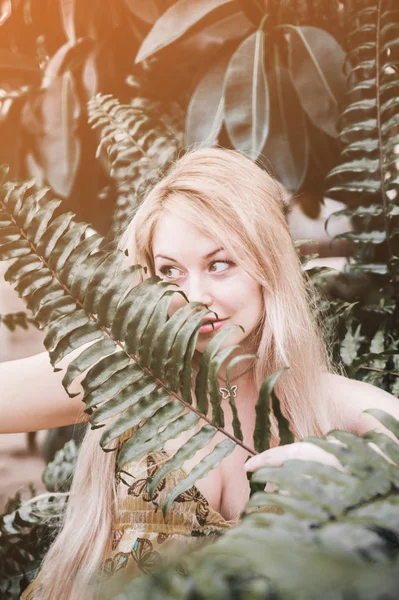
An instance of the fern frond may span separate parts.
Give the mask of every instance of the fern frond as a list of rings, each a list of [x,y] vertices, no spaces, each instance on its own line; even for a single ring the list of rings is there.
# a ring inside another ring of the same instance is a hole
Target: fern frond
[[[327,195],[343,198],[352,208],[343,214],[361,219],[363,236],[354,238],[360,244],[356,253],[358,262],[373,262],[373,252],[369,243],[381,244],[384,229],[386,245],[390,258],[398,251],[398,239],[394,240],[397,221],[399,174],[398,148],[399,136],[399,75],[396,63],[396,51],[399,41],[399,30],[397,26],[399,11],[392,0],[376,0],[367,2],[365,7],[357,12],[356,25],[349,39],[350,50],[347,57],[349,69],[347,104],[341,116],[341,127],[340,136],[343,146],[340,164],[331,170],[327,178]],[[381,216],[378,232],[371,217]],[[390,267],[391,276],[395,280],[394,273]],[[361,201],[362,207],[355,207]]]
[[[78,453],[78,447],[75,440],[71,439],[59,450],[56,453],[53,460],[47,465],[42,475],[42,479],[46,487],[49,492],[69,492],[72,479],[76,464]]]
[[[10,599],[19,598],[22,592],[35,577],[40,567],[43,558],[53,540],[58,532],[66,506],[67,494],[54,495],[44,494],[23,503],[11,512],[1,516],[0,521],[0,597]]]
[[[0,253],[3,259],[16,259],[5,276],[16,281],[16,288],[47,332],[44,342],[53,366],[77,349],[83,350],[68,366],[63,381],[67,393],[76,376],[86,373],[82,383],[86,408],[92,428],[103,427],[112,419],[112,424],[106,427],[100,443],[105,450],[116,450],[113,442],[123,434],[127,437],[117,460],[120,469],[139,455],[134,429],[148,452],[159,447],[159,440],[175,439],[176,432],[189,431],[189,439],[161,469],[163,478],[208,445],[219,432],[224,438],[179,485],[187,489],[218,464],[239,445],[254,455],[254,450],[243,443],[241,435],[235,436],[225,429],[222,399],[216,377],[222,361],[228,358],[228,351],[219,349],[235,326],[223,329],[215,334],[201,358],[198,373],[194,372],[192,360],[200,328],[211,311],[197,303],[186,303],[169,318],[168,309],[174,293],[184,296],[173,284],[164,283],[157,277],[146,277],[141,284],[135,285],[140,266],[125,266],[126,257],[123,252],[107,253],[100,249],[102,238],[83,224],[75,224],[71,214],[53,215],[58,202],[44,199],[38,200],[27,192],[34,183],[14,182],[5,183],[0,189],[0,209],[4,215],[4,229],[0,228]],[[262,418],[268,418],[268,395],[263,400]],[[163,506],[165,511],[176,496],[173,490]],[[13,240],[1,235],[12,226]],[[196,404],[192,399],[191,382],[195,381]],[[208,414],[210,402],[213,414]],[[279,422],[286,423],[282,414]]]
[[[399,73],[397,67],[397,51],[399,40],[398,9],[392,0],[368,0],[362,7],[354,12],[353,29],[348,39],[349,51],[347,56],[348,84],[347,102],[340,119],[340,137],[342,144],[341,161],[327,176],[328,195],[344,200],[349,207],[332,214],[326,223],[326,229],[331,218],[352,217],[355,231],[340,234],[335,237],[353,242],[353,255],[345,269],[345,275],[353,282],[363,280],[364,286],[354,320],[359,339],[355,346],[351,324],[341,345],[341,356],[351,376],[356,375],[393,393],[398,389],[395,373],[396,355],[392,353],[392,340],[397,340],[399,333],[399,262],[397,258],[399,250],[398,222],[399,210],[399,111]]]
[[[101,139],[97,152],[98,157],[105,150],[109,162],[110,174],[116,185],[117,201],[112,227],[113,235],[119,235],[126,225],[126,221],[131,218],[134,210],[150,187],[162,176],[176,158],[183,145],[183,124],[180,128],[174,119],[170,118],[167,113],[168,107],[163,107],[163,112],[155,101],[144,98],[137,98],[128,105],[123,105],[116,99],[110,95],[97,94],[88,104],[89,120],[93,127],[100,130]]]
[[[256,471],[252,478],[263,486],[270,481],[277,483],[278,490],[272,493],[257,492],[251,498],[238,525],[228,531],[210,546],[158,567],[156,577],[139,578],[128,582],[111,581],[118,598],[126,599],[132,595],[139,600],[150,597],[171,597],[186,600],[194,595],[203,599],[245,597],[268,599],[300,597],[313,600],[333,594],[335,598],[374,598],[383,593],[392,600],[397,594],[399,515],[399,445],[385,434],[372,432],[361,438],[346,432],[333,432],[334,440],[307,439],[339,458],[346,472],[324,464],[299,460],[287,461],[282,467],[262,468]],[[399,422],[386,414],[372,412],[395,435],[399,435]]]
[[[27,313],[23,311],[19,311],[15,313],[9,313],[2,315],[0,313],[0,325],[2,324],[6,327],[13,332],[18,327],[27,330],[31,324],[33,327],[38,327],[38,322],[34,319]]]

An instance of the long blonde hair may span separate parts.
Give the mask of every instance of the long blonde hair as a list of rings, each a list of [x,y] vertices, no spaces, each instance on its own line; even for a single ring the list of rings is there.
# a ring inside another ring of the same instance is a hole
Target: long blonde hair
[[[336,422],[327,399],[322,375],[330,370],[328,354],[314,315],[314,294],[303,276],[299,258],[293,244],[284,214],[284,189],[270,175],[237,151],[213,148],[189,152],[179,159],[168,174],[154,187],[138,209],[119,242],[120,249],[128,249],[132,261],[147,266],[149,273],[153,274],[152,241],[155,227],[160,217],[166,210],[185,219],[221,243],[243,269],[263,287],[264,314],[258,328],[258,357],[255,379],[258,388],[268,375],[287,365],[290,369],[280,378],[276,390],[286,414],[297,437],[326,434]],[[41,583],[37,598],[44,600],[54,598],[78,600],[110,550],[112,522],[117,513],[114,473],[115,453],[104,453],[99,446],[99,433],[90,431],[82,443],[63,529],[46,556],[40,577]],[[279,438],[274,421],[274,436]]]

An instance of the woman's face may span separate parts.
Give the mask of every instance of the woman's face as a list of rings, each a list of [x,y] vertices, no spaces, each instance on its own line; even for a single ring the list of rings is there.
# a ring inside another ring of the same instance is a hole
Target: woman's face
[[[214,327],[207,325],[201,327],[196,349],[202,353],[213,335],[224,326],[234,324],[244,327],[245,333],[237,327],[221,347],[240,343],[246,351],[256,351],[249,343],[250,335],[255,329],[263,313],[263,304],[261,286],[233,261],[232,256],[216,241],[203,233],[187,221],[166,211],[156,225],[152,249],[156,274],[164,280],[178,284],[190,301],[200,301],[217,314],[219,320],[214,322]],[[170,315],[185,303],[180,294],[175,294],[172,301]]]

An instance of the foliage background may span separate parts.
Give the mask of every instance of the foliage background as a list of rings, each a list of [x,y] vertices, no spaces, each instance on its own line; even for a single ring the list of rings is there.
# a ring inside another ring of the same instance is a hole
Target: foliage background
[[[353,253],[345,272],[332,279],[316,269],[309,273],[328,295],[320,309],[339,324],[335,353],[350,376],[365,379],[399,395],[398,312],[398,149],[399,143],[398,10],[390,0],[371,0],[319,3],[307,1],[269,2],[226,0],[162,2],[157,0],[104,2],[50,2],[27,1],[3,1],[0,5],[0,67],[2,151],[14,177],[36,176],[38,185],[47,185],[63,200],[59,213],[71,209],[105,236],[104,247],[108,247],[148,188],[187,145],[216,143],[241,149],[276,174],[288,189],[298,194],[303,210],[314,217],[325,194],[343,200],[348,207],[341,215],[353,218],[354,230],[338,236],[349,243]],[[388,588],[397,560],[397,474],[389,479],[388,509],[383,502],[381,511],[390,517],[383,538],[392,540],[388,562],[380,554]],[[19,556],[4,576],[6,590],[12,569],[18,571],[44,551],[43,547]],[[298,525],[301,544],[314,526],[301,511],[301,527],[284,515],[289,530]],[[25,507],[3,520],[2,538],[6,550],[11,542],[9,524],[19,520]],[[361,527],[362,533],[381,527],[372,508]],[[276,535],[285,549],[284,519],[276,518]],[[252,523],[258,516],[243,520],[243,527],[253,541]],[[3,323],[24,324],[24,317],[2,317]],[[262,593],[278,594],[268,578]],[[67,451],[60,463],[62,469],[75,454]],[[184,581],[165,582],[184,591]],[[326,471],[320,475],[332,480],[338,476]],[[360,549],[338,549],[348,556]],[[329,540],[327,562],[335,545]],[[366,538],[366,546],[373,548],[374,540]],[[49,490],[57,489],[47,476]],[[17,590],[21,578],[13,579]],[[217,564],[222,572],[227,563]],[[333,505],[340,494],[335,490]],[[387,445],[381,438],[374,442]]]

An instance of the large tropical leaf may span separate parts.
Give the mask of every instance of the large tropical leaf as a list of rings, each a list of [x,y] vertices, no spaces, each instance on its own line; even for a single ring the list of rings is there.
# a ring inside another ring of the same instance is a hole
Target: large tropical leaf
[[[226,74],[224,84],[224,108],[226,127],[231,140],[236,148],[245,152],[254,160],[258,157],[265,143],[268,134],[269,124],[269,88],[264,65],[264,44],[265,36],[261,27],[255,33],[251,35],[242,42],[231,58]]]
[[[299,27],[287,26],[289,43],[289,66],[292,79],[304,109],[315,125],[330,135],[336,137],[340,103],[345,93],[345,78],[343,70],[345,56],[344,52],[332,35],[318,28],[310,26],[303,26]]]
[[[178,0],[159,18],[143,42],[136,56],[136,62],[140,62],[171,43],[183,35],[199,21],[200,21],[210,13],[227,4],[234,6],[233,0],[204,0],[199,3],[192,0]]]
[[[225,74],[233,51],[224,49],[206,72],[198,84],[190,100],[187,112],[186,127],[186,146],[212,146],[217,139],[221,129],[224,117],[224,92],[223,87]]]
[[[308,169],[310,145],[307,125],[304,111],[292,82],[289,71],[283,66],[277,46],[274,46],[273,65],[267,74],[269,85],[270,109],[269,130],[267,138],[259,159],[266,162],[266,169],[271,165],[276,176],[287,189],[293,191],[299,190],[305,178]]]

